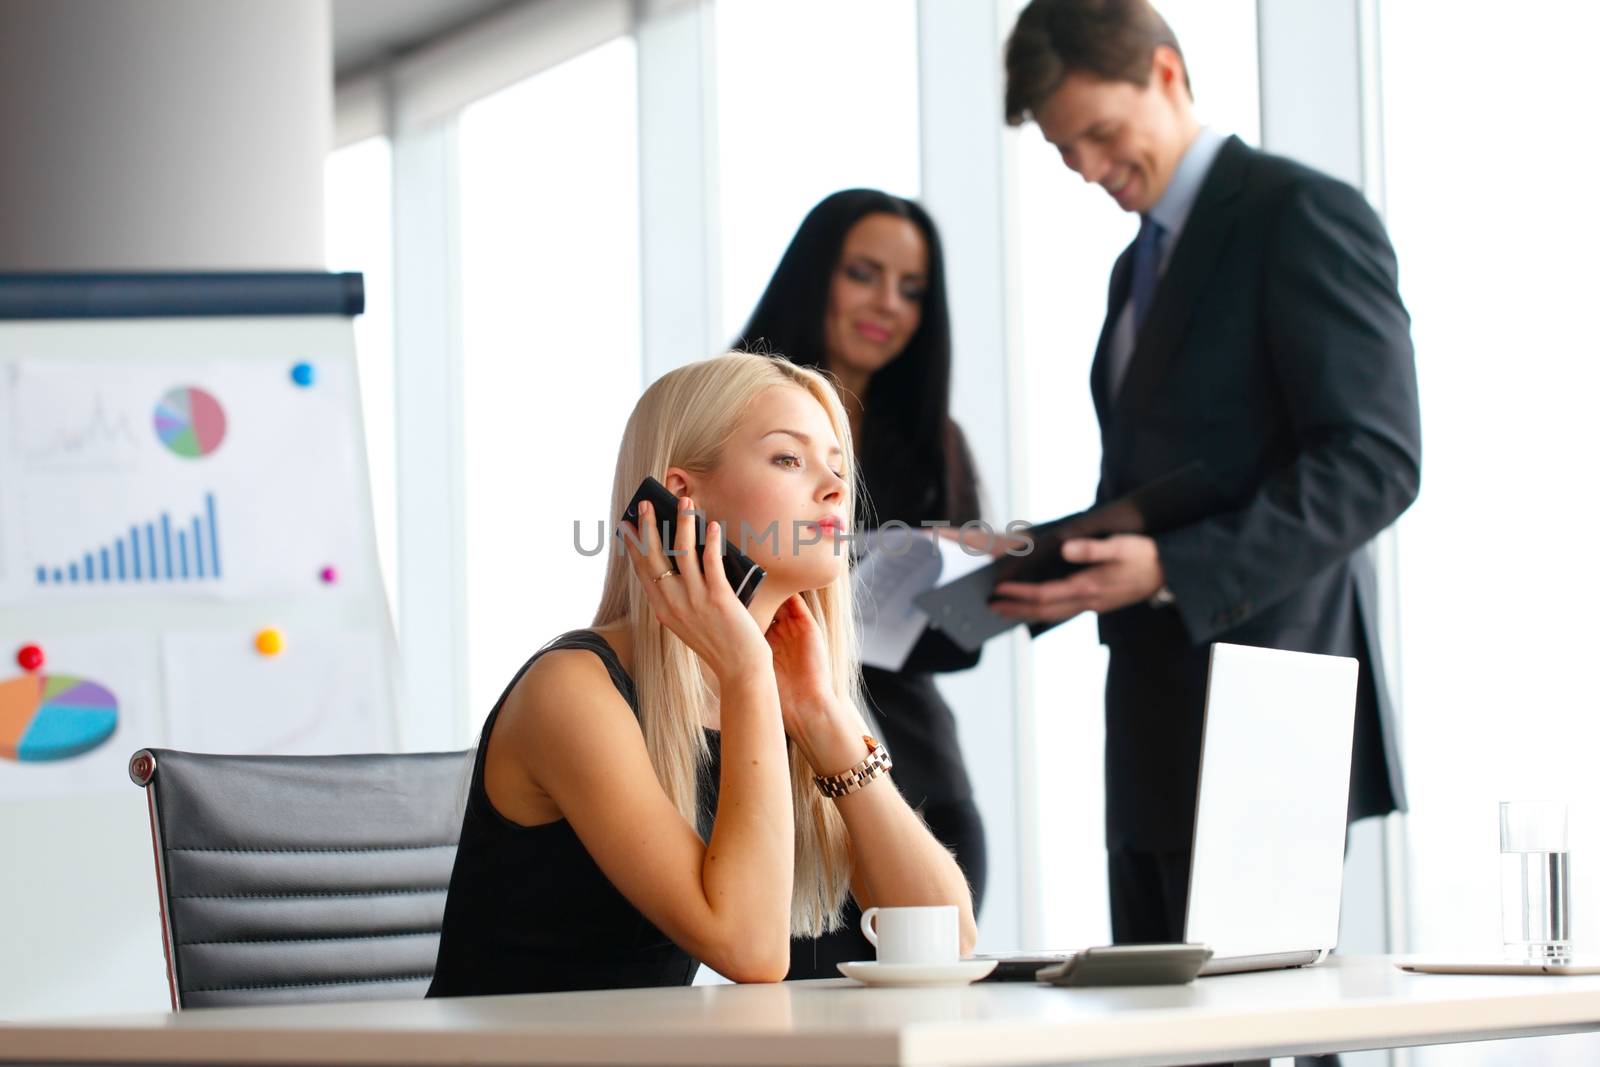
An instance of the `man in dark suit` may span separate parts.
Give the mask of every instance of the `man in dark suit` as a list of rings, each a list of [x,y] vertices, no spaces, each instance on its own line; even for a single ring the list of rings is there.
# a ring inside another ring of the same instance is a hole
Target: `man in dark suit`
[[[1397,293],[1395,257],[1380,221],[1360,194],[1342,182],[1201,127],[1194,116],[1186,66],[1173,33],[1145,0],[1035,0],[1021,13],[1006,50],[1008,123],[1034,120],[1068,166],[1141,218],[1140,234],[1116,262],[1090,382],[1102,430],[1101,500],[1111,499],[1198,458],[1209,466],[1229,504],[1201,521],[1163,534],[1068,543],[1065,558],[1091,566],[1063,580],[1036,585],[1005,583],[1000,612],[1048,623],[1093,610],[1110,653],[1106,692],[1107,842],[1114,940],[1121,942],[1177,942],[1183,933],[1209,644],[1220,641],[1357,657],[1361,666],[1349,813],[1351,820],[1404,808],[1393,711],[1378,653],[1375,575],[1366,545],[1417,497],[1420,474],[1420,428],[1409,318]]]

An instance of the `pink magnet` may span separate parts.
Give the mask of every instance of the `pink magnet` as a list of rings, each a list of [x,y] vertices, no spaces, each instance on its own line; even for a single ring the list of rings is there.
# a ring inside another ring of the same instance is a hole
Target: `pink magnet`
[[[338,574],[336,570],[333,566],[329,565],[322,568],[319,573],[320,580],[325,584],[333,584],[337,582],[338,578]]]

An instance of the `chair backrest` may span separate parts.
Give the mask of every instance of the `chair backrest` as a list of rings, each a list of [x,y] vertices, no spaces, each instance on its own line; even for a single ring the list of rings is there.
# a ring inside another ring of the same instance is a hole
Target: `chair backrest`
[[[130,776],[147,791],[173,1007],[421,997],[432,978],[445,899],[459,832],[471,752],[321,756],[233,756],[146,749],[131,757]]]

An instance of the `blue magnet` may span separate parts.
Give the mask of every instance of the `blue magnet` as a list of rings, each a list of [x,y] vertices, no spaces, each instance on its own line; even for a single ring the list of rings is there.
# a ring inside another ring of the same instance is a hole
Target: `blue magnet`
[[[315,379],[315,368],[308,362],[302,361],[294,365],[291,371],[291,378],[295,384],[301,387],[310,387]]]

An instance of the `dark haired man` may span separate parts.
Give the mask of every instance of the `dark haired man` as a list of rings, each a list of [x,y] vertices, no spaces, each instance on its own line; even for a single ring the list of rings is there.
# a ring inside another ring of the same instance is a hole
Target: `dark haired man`
[[[1093,565],[1060,582],[1000,587],[1012,616],[1050,623],[1093,610],[1110,653],[1106,692],[1107,838],[1113,933],[1118,943],[1182,940],[1209,644],[1221,641],[1352,656],[1361,660],[1349,817],[1383,814],[1404,807],[1394,720],[1378,654],[1374,571],[1365,546],[1416,498],[1420,477],[1420,430],[1409,318],[1397,293],[1395,257],[1379,220],[1359,193],[1342,182],[1201,127],[1194,116],[1186,64],[1172,30],[1144,0],[1034,0],[1020,15],[1006,49],[1008,123],[1034,120],[1068,166],[1142,219],[1139,235],[1113,266],[1107,315],[1090,376],[1102,433],[1101,499],[1112,498],[1197,458],[1221,480],[1229,508],[1192,525],[1155,536],[1072,542],[1062,550],[1068,560]]]

